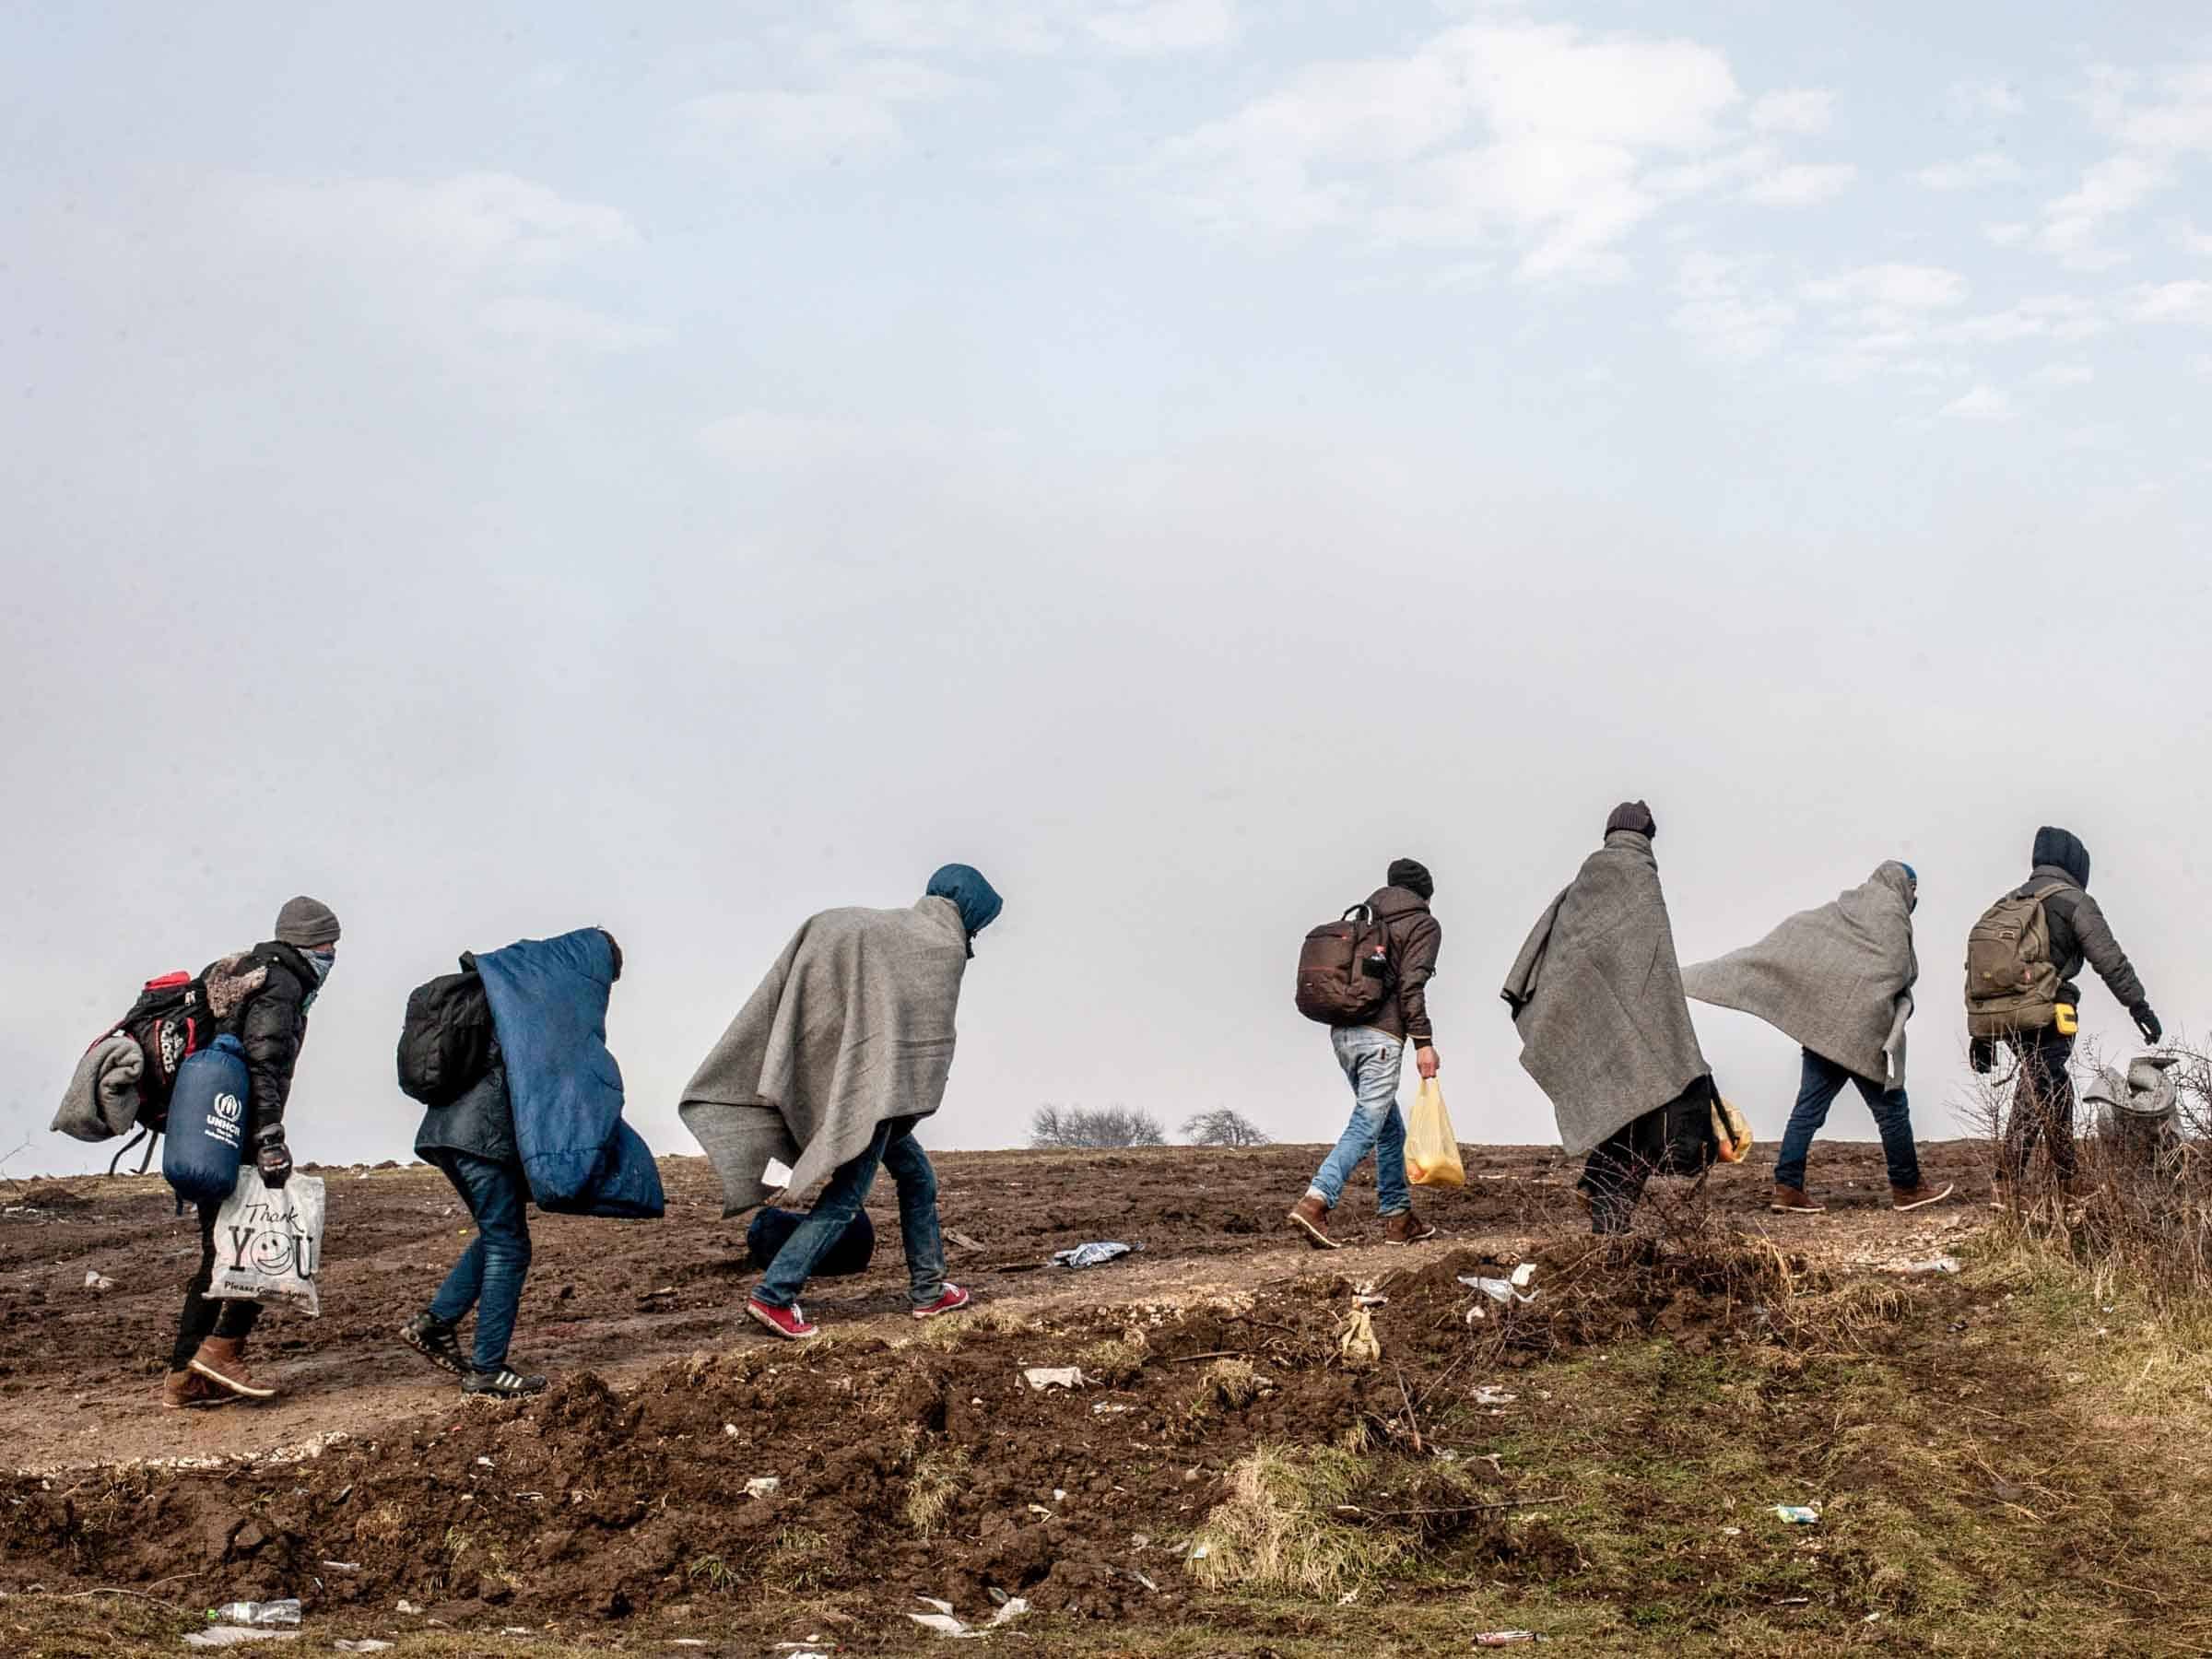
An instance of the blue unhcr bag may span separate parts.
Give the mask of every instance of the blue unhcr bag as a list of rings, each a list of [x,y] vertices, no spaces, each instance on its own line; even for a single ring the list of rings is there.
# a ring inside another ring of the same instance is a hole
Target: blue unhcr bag
[[[171,1100],[163,1153],[163,1175],[183,1202],[219,1203],[229,1196],[236,1186],[245,1134],[250,1082],[242,1049],[236,1038],[226,1034],[186,1058],[180,1066]]]

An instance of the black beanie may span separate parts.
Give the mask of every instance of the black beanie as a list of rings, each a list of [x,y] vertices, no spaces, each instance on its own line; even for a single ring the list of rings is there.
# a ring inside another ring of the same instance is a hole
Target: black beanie
[[[1606,821],[1606,831],[1607,835],[1618,830],[1628,830],[1651,838],[1655,837],[1655,821],[1647,804],[1641,800],[1621,803],[1615,808]]]
[[[1434,891],[1434,880],[1428,868],[1418,861],[1409,858],[1398,858],[1390,863],[1386,874],[1386,884],[1411,891],[1424,900],[1432,899]]]

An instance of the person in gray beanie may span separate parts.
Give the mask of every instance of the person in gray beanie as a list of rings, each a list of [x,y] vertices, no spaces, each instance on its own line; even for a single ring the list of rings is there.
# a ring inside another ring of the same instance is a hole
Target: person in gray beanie
[[[334,962],[341,928],[334,912],[320,900],[300,895],[280,907],[271,941],[211,963],[201,976],[217,1035],[231,1035],[241,1044],[249,1076],[248,1130],[256,1167],[268,1186],[281,1187],[293,1171],[283,1124],[309,1013]],[[259,1314],[258,1302],[210,1298],[218,1204],[200,1205],[201,1263],[188,1288],[163,1394],[164,1406],[218,1406],[234,1399],[266,1400],[278,1391],[253,1379],[244,1361],[244,1346]]]

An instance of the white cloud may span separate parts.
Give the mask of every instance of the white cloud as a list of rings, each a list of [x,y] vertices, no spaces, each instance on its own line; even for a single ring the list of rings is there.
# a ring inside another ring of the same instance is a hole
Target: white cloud
[[[1800,88],[1775,91],[1763,95],[1754,101],[1749,112],[1750,125],[1759,132],[1801,135],[1826,133],[1833,120],[1834,92],[1824,89]]]
[[[1953,120],[1964,123],[1981,122],[2018,114],[2026,109],[2025,100],[2015,87],[2001,80],[1959,80],[1951,86],[1946,94],[1945,108]]]
[[[1775,167],[1754,179],[1742,192],[1743,199],[1764,206],[1791,206],[1813,205],[1831,198],[1849,187],[1857,176],[1857,168],[1847,164],[1798,164]]]
[[[2198,230],[2191,224],[2183,226],[2179,232],[2179,239],[2182,246],[2190,253],[2212,258],[2212,233]]]
[[[1083,19],[1082,27],[1091,38],[1115,51],[1144,53],[1199,51],[1223,46],[1236,38],[1240,21],[1236,0],[1103,0]]]
[[[254,180],[239,184],[236,209],[250,227],[265,234],[305,246],[463,275],[509,268],[534,269],[560,265],[593,252],[635,244],[641,239],[628,217],[611,206],[571,200],[541,184],[503,173],[476,172],[428,182],[384,178],[339,180],[311,182]]]
[[[1823,304],[1863,307],[1886,312],[1932,311],[1959,304],[1966,299],[1971,288],[1965,276],[1945,268],[1900,264],[1885,264],[1865,266],[1805,285],[1806,296]]]
[[[2004,421],[2012,418],[2014,411],[2009,399],[2005,394],[1985,384],[1978,384],[1970,391],[1947,404],[1939,411],[1943,417],[1981,421]]]
[[[2171,181],[2171,168],[2163,159],[2124,152],[2098,162],[2085,171],[2076,190],[2046,204],[2040,240],[2044,247],[2080,268],[2102,268],[2124,257],[2099,246],[2096,240],[2109,219],[2128,213]]]
[[[2212,326],[2212,280],[2181,280],[2159,285],[2142,285],[2132,291],[2130,316],[2140,322],[2175,322]]]
[[[2035,383],[2056,387],[2064,387],[2089,383],[2095,380],[2095,369],[2088,363],[2078,359],[2050,363],[2030,377]]]
[[[2033,229],[2030,224],[2018,222],[1987,224],[1983,226],[1983,233],[1987,241],[1994,245],[2003,247],[2015,246],[2026,241]]]
[[[621,351],[664,342],[671,336],[665,328],[610,316],[572,302],[545,296],[508,295],[490,300],[479,312],[480,321],[496,335],[600,352]]]
[[[2107,228],[2178,182],[2185,160],[2212,154],[2212,60],[2170,67],[2149,77],[2102,65],[2090,70],[2088,88],[2078,100],[2096,127],[2115,141],[2115,152],[2086,168],[2076,189],[2045,204],[2041,241],[2047,249],[2077,268],[2100,269],[2121,262],[2126,256],[2100,243]]]
[[[1921,185],[1932,191],[1951,192],[1978,188],[2016,179],[2020,176],[2020,169],[2010,158],[1998,151],[1983,151],[1965,159],[1932,165],[1918,171],[1914,176]]]
[[[1459,245],[1502,241],[1519,248],[1524,276],[1618,275],[1619,241],[1659,206],[1665,191],[1651,171],[1655,159],[1700,155],[1716,147],[1738,91],[1723,54],[1689,41],[1594,37],[1569,26],[1512,22],[1462,25],[1406,55],[1313,65],[1232,114],[1169,142],[1159,158],[1185,207],[1216,228],[1296,234],[1328,229],[1353,230],[1386,243]]]
[[[1941,337],[1969,344],[2003,344],[2029,338],[2048,338],[2069,342],[2086,339],[2107,331],[2112,325],[2100,306],[2073,295],[2046,295],[2023,300],[2004,311],[1959,320],[1942,328]]]
[[[831,63],[820,77],[823,84],[810,88],[769,88],[731,89],[696,97],[680,105],[677,112],[692,147],[710,153],[739,152],[791,164],[830,164],[879,159],[900,152],[908,142],[902,112],[903,107],[947,98],[966,89],[966,83],[947,72],[908,58],[877,57]]]

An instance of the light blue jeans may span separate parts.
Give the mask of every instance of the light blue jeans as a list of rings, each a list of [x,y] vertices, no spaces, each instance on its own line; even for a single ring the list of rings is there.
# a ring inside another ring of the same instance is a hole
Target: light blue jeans
[[[1376,1156],[1377,1215],[1387,1218],[1410,1212],[1411,1199],[1405,1161],[1405,1124],[1395,1100],[1405,1051],[1404,1041],[1376,1028],[1358,1027],[1333,1030],[1331,1042],[1356,1098],[1353,1114],[1337,1144],[1322,1164],[1308,1191],[1334,1210],[1351,1173],[1371,1151]]]

